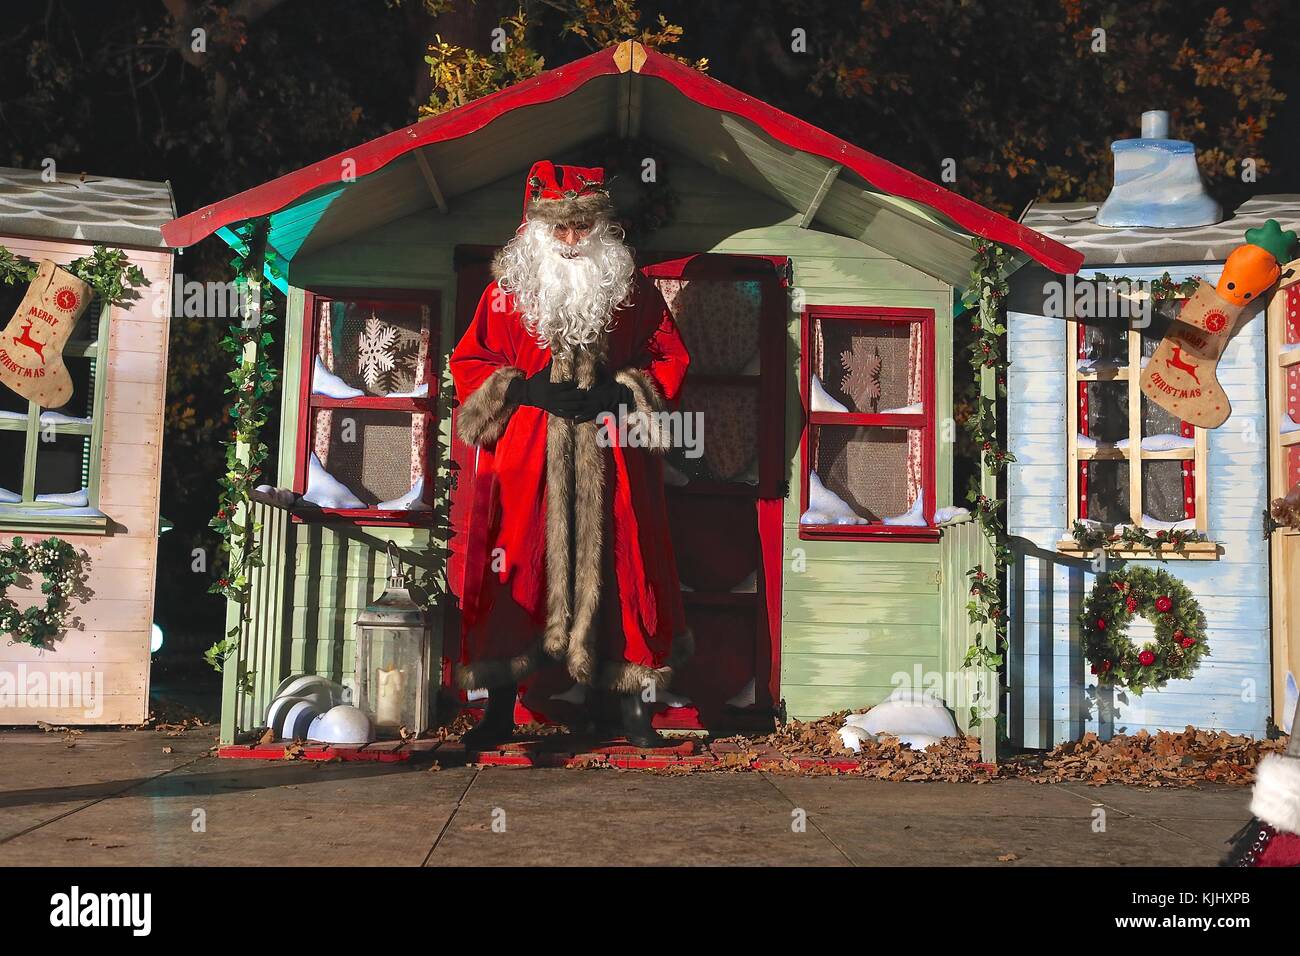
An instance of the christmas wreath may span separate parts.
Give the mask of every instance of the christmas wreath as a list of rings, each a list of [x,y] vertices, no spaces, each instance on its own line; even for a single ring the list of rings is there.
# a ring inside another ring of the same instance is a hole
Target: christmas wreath
[[[58,538],[48,538],[28,547],[21,538],[15,537],[10,545],[0,545],[0,629],[20,642],[36,647],[45,647],[48,641],[65,630],[69,596],[80,581],[82,558],[70,544]],[[20,576],[34,573],[42,574],[41,592],[46,595],[45,606],[35,605],[22,611],[8,595],[8,589]]]
[[[1149,688],[1159,688],[1172,679],[1189,679],[1201,658],[1208,655],[1205,617],[1188,587],[1164,570],[1132,566],[1098,575],[1079,617],[1084,637],[1084,654],[1101,682],[1126,688],[1138,694]],[[1153,625],[1156,639],[1139,647],[1127,638],[1127,628],[1134,616],[1146,617]]]

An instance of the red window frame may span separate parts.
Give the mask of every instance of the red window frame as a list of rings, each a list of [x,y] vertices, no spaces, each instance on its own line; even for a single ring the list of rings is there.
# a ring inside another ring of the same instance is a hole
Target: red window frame
[[[425,414],[426,479],[424,501],[432,503],[432,489],[430,466],[436,459],[436,423],[438,419],[438,379],[435,373],[436,359],[440,352],[440,296],[436,290],[400,290],[365,288],[324,288],[305,292],[300,326],[302,337],[298,427],[296,441],[293,491],[300,496],[306,492],[312,423],[316,409],[359,409]],[[338,300],[360,303],[424,305],[429,308],[429,342],[421,384],[429,383],[426,397],[396,399],[370,396],[339,399],[311,393],[321,303]],[[434,511],[414,511],[371,508],[357,509],[320,508],[319,519],[294,518],[298,520],[327,520],[361,526],[428,527],[434,522]]]
[[[922,431],[923,512],[927,525],[904,526],[879,524],[857,525],[835,525],[799,524],[799,538],[805,540],[832,539],[931,542],[938,540],[940,532],[933,522],[936,501],[935,394],[935,314],[933,310],[916,308],[840,306],[805,306],[801,323],[800,394],[806,423],[800,439],[801,471],[800,517],[808,510],[812,431],[818,426],[903,427]],[[812,412],[810,403],[811,369],[810,333],[813,323],[818,320],[868,322],[917,323],[922,328],[922,412],[918,414],[882,414],[831,412]]]

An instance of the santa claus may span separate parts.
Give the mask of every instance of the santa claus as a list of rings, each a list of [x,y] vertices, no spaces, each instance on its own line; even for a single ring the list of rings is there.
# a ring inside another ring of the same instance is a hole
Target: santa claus
[[[557,661],[578,684],[619,694],[625,737],[639,747],[665,743],[651,728],[652,704],[693,650],[668,533],[660,456],[671,441],[670,418],[690,359],[661,293],[640,273],[616,223],[602,169],[561,166],[542,160],[528,173],[523,224],[493,261],[494,280],[483,293],[472,322],[449,359],[459,404],[457,434],[475,450],[474,491],[467,546],[458,686],[489,691],[485,717],[464,738],[468,750],[482,750],[511,737],[518,685],[541,666]],[[642,440],[620,442],[629,433]]]

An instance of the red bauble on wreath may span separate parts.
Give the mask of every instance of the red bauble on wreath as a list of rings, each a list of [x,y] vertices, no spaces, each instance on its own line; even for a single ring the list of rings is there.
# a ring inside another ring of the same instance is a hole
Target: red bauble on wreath
[[[1084,654],[1101,683],[1123,687],[1139,694],[1146,689],[1161,687],[1171,679],[1189,679],[1201,658],[1208,655],[1205,618],[1191,591],[1180,581],[1166,571],[1132,566],[1098,575],[1079,616],[1084,642]],[[1154,626],[1155,640],[1138,646],[1127,638],[1128,627],[1134,616],[1144,617]]]

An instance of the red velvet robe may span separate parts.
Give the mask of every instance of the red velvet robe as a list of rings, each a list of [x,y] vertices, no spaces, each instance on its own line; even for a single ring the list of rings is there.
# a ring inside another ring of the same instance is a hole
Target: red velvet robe
[[[457,427],[461,439],[477,447],[467,548],[459,684],[466,689],[517,683],[549,658],[564,661],[576,681],[625,692],[642,691],[648,682],[664,689],[694,646],[685,620],[666,516],[659,449],[621,445],[613,421],[576,424],[530,406],[515,406],[504,398],[510,380],[540,371],[554,357],[552,379],[590,386],[602,365],[633,392],[638,413],[664,413],[674,407],[690,360],[668,308],[654,284],[638,273],[630,302],[616,310],[608,333],[590,349],[554,354],[525,330],[513,299],[493,282],[485,290],[469,328],[451,355],[450,368],[460,406]],[[596,430],[604,430],[608,440],[602,447]],[[655,433],[660,445],[671,436]]]

